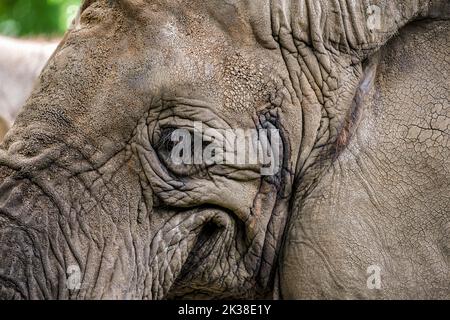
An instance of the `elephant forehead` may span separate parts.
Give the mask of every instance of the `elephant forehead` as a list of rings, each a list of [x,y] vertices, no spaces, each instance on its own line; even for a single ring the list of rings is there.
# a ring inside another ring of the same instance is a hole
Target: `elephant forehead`
[[[158,66],[152,73],[157,76],[151,77],[151,81],[156,81],[155,85],[161,88],[165,98],[170,99],[179,97],[200,100],[215,112],[223,117],[229,117],[231,121],[236,120],[236,124],[243,121],[248,121],[261,110],[266,108],[277,93],[277,89],[280,85],[276,80],[269,77],[268,66],[257,61],[252,57],[246,57],[237,52],[230,50],[230,56],[224,57],[220,60],[211,59],[207,56],[200,59],[195,56],[186,55],[176,64],[170,64],[162,67]],[[185,112],[191,113],[196,110],[185,110]],[[191,108],[195,108],[194,104]]]
[[[249,44],[255,42],[254,29],[252,25],[252,12],[249,8],[248,1],[236,0],[232,1],[212,0],[208,1],[198,0],[192,0],[188,2],[177,0],[162,0],[158,1],[140,0],[87,0],[82,7],[82,12],[88,9],[96,8],[101,9],[113,8],[118,11],[130,21],[142,27],[149,28],[150,33],[162,35],[159,40],[164,41],[173,41],[178,40],[177,36],[193,35],[198,39],[220,39],[220,33],[226,34],[235,41],[237,40]],[[261,19],[261,10],[258,10],[259,19]],[[265,7],[262,3],[260,7]]]

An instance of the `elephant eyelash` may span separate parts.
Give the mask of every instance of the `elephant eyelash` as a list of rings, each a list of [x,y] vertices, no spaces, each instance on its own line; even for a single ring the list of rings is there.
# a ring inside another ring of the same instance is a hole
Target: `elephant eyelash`
[[[181,176],[190,176],[202,174],[206,171],[207,167],[206,165],[185,164],[177,165],[173,164],[171,156],[172,149],[176,146],[176,142],[172,141],[172,134],[178,128],[170,127],[166,127],[161,129],[160,136],[154,146],[162,162],[170,171],[176,175]],[[193,134],[191,131],[191,144],[194,140]],[[204,149],[209,143],[204,142],[203,147]],[[192,153],[191,155],[192,159],[193,157]],[[193,150],[193,147],[190,149]]]
[[[176,128],[171,127],[167,127],[162,129],[160,138],[159,138],[157,143],[156,143],[155,147],[157,150],[163,148],[167,150],[171,150],[175,145],[175,144],[172,140],[172,135]]]
[[[176,145],[174,141],[172,139],[172,135],[175,130],[177,130],[177,128],[171,127],[164,127],[166,128],[162,128],[159,139],[158,138],[154,148],[159,149],[164,148],[169,151]],[[211,142],[203,140],[202,141],[203,143],[202,147],[203,149],[207,147]],[[193,143],[194,139],[193,133],[191,133],[191,143],[192,141]],[[193,146],[192,149],[193,151]]]

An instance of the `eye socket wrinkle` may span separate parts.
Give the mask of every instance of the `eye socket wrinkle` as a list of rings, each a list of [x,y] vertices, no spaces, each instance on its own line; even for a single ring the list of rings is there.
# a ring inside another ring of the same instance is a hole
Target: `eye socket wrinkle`
[[[174,143],[172,140],[172,135],[175,129],[177,128],[171,127],[166,127],[162,129],[160,137],[155,145],[156,149],[161,149],[159,148],[165,147],[169,152],[174,145]]]

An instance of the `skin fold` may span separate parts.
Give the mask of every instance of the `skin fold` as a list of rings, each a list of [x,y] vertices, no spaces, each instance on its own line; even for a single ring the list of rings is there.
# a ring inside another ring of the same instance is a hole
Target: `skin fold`
[[[441,80],[448,76],[448,1],[371,1],[383,10],[382,21],[377,29],[367,22],[367,1],[215,1],[85,0],[79,15],[43,71],[31,95],[0,148],[0,299],[316,298],[404,298],[427,297],[448,298],[448,177],[448,81]],[[281,136],[280,170],[273,176],[261,176],[260,167],[241,165],[178,165],[171,163],[166,134],[176,128],[191,129],[198,120],[210,129],[278,129]],[[367,292],[365,277],[367,264],[380,264],[387,289]],[[80,273],[80,287],[74,289],[67,285],[68,271],[75,267]]]

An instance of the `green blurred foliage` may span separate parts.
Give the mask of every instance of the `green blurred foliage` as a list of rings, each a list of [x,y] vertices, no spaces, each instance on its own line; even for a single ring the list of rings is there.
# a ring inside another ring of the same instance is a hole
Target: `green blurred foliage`
[[[82,0],[0,0],[0,34],[11,36],[44,36],[48,37],[59,36],[63,34],[74,17]]]

